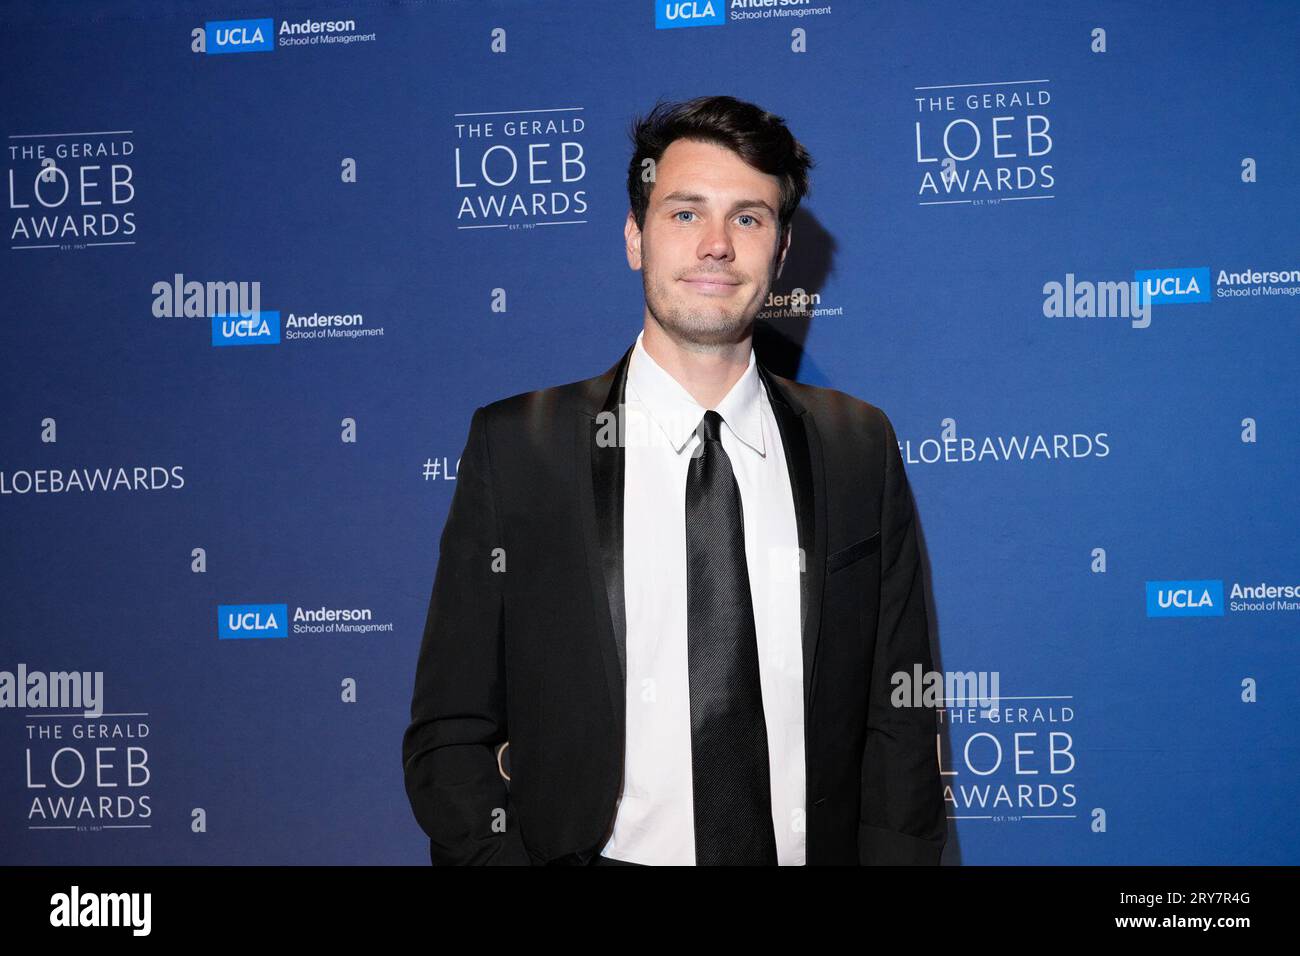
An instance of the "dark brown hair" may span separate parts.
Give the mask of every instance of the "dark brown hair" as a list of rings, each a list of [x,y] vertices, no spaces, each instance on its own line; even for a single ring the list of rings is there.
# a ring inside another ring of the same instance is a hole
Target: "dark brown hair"
[[[670,144],[680,138],[710,142],[732,150],[754,169],[780,178],[779,233],[788,227],[801,201],[809,191],[808,171],[815,163],[806,148],[796,140],[785,125],[783,119],[755,105],[727,96],[703,96],[679,103],[659,103],[644,117],[633,121],[629,131],[634,148],[628,170],[627,185],[631,210],[639,229],[643,229],[653,183],[644,181],[642,175],[643,162],[649,157],[657,164]]]

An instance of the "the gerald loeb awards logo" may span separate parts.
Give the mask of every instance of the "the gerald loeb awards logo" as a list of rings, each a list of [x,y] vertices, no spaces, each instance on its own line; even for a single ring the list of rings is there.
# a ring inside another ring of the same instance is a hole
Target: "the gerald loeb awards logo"
[[[20,662],[13,671],[0,671],[0,707],[23,711],[21,729],[24,749],[25,823],[29,831],[73,831],[87,833],[151,829],[153,812],[150,786],[153,778],[148,747],[151,730],[149,714],[133,708],[106,709],[103,671],[41,671]]]
[[[453,151],[452,162],[457,200],[456,221],[457,229],[530,229],[540,226],[569,226],[585,224],[588,205],[584,184],[587,171],[584,143],[586,124],[582,106],[457,113],[452,120]]]
[[[135,245],[138,227],[133,206],[137,194],[134,161],[136,146],[131,129],[82,132],[33,132],[8,136],[7,229],[11,249],[62,251]]]

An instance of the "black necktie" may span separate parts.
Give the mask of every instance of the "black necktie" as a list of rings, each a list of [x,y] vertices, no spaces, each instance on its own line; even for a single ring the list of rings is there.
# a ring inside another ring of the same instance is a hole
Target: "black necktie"
[[[709,409],[697,430],[701,440],[689,465],[686,489],[686,532],[689,672],[696,865],[777,865],[771,805],[768,745],[761,691],[756,634],[744,542],[742,503],[729,457],[720,443],[721,415]]]

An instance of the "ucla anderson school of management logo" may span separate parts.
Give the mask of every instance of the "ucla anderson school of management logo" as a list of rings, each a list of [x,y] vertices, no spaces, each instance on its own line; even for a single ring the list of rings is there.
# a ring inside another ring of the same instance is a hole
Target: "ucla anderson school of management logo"
[[[355,19],[327,20],[313,20],[309,18],[301,21],[281,20],[278,29],[273,18],[208,21],[193,30],[191,37],[191,52],[209,55],[272,52],[278,47],[285,48],[308,46],[346,46],[353,43],[376,41],[376,32],[360,33]]]
[[[1146,612],[1148,617],[1222,617],[1227,612],[1267,612],[1276,613],[1300,610],[1300,584],[1275,585],[1267,582],[1249,583],[1233,582],[1226,594],[1224,580],[1165,580],[1146,582]]]
[[[811,16],[826,15],[832,13],[831,0],[654,0],[655,29],[667,29],[725,25],[728,21],[735,22],[788,19],[798,20]]]

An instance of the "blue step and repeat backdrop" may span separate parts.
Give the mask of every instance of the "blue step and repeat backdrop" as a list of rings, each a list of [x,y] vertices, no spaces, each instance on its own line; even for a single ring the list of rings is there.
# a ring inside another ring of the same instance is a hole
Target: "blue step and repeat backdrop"
[[[781,114],[817,161],[787,268],[760,320],[759,353],[776,371],[877,403],[894,420],[920,516],[939,668],[998,674],[996,706],[945,710],[938,749],[952,828],[946,863],[1300,863],[1294,808],[1300,606],[1298,381],[1300,4],[1274,3],[902,3],[853,0],[205,3],[10,2],[0,14],[0,98],[6,149],[0,379],[0,860],[7,863],[427,863],[427,844],[405,800],[399,753],[438,547],[472,410],[481,403],[608,370],[641,328],[642,284],[623,258],[629,123],[659,100],[726,92]]]

